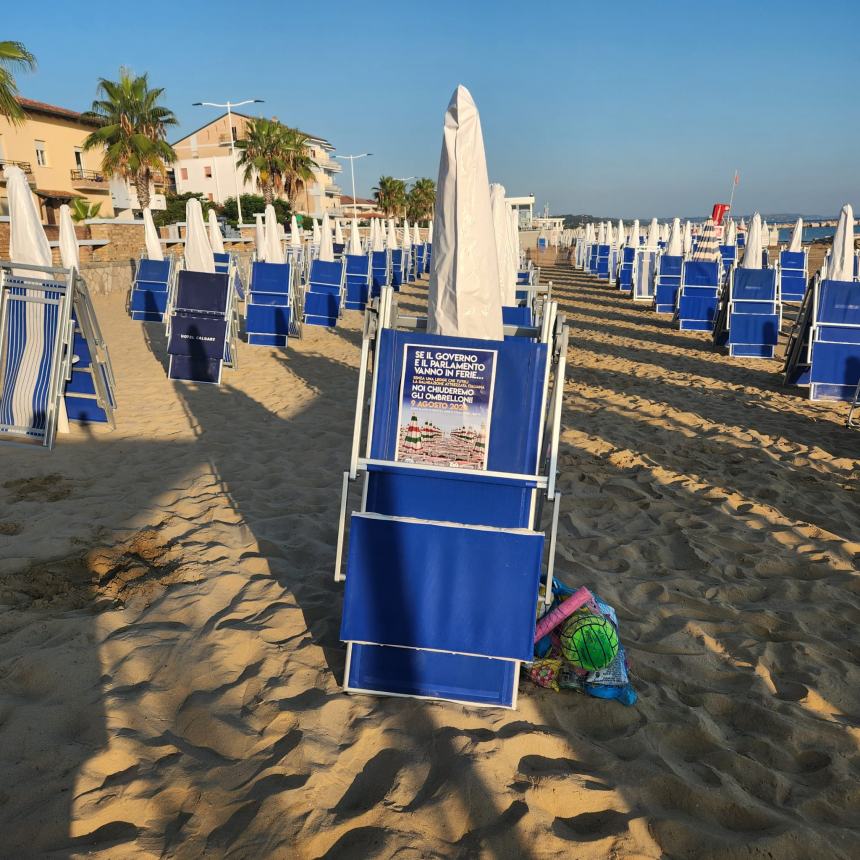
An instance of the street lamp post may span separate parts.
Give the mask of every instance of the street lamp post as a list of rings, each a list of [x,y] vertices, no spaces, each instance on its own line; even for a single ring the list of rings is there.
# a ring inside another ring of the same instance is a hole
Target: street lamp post
[[[254,103],[263,103],[263,99],[249,99],[235,103],[229,102],[223,103],[201,102],[192,103],[193,106],[209,106],[223,108],[227,108],[228,123],[231,157],[236,189],[236,194],[238,221],[240,228],[243,222],[240,199],[241,195],[241,189],[235,155],[235,149],[232,122],[232,108]]]
[[[407,177],[395,178],[396,181],[399,181],[404,183],[404,187],[405,187],[405,183],[415,179],[417,177],[413,176],[411,176]],[[405,217],[405,212],[404,214],[404,219]]]
[[[374,154],[369,152],[355,155],[334,155],[335,158],[343,160],[349,160],[350,164],[353,206],[353,216],[354,220],[357,220],[357,210],[355,184],[354,161],[361,158],[371,156]]]

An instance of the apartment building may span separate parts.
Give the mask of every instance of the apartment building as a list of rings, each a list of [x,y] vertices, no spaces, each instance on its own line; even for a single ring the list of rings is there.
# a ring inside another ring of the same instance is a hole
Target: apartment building
[[[255,177],[245,180],[244,169],[237,166],[239,151],[231,151],[231,143],[243,138],[247,127],[254,117],[233,111],[229,114],[225,113],[172,144],[178,159],[172,166],[176,193],[197,193],[218,204],[238,194],[260,194]],[[314,178],[302,191],[298,200],[292,200],[294,211],[320,218],[325,210],[336,210],[340,204],[341,189],[336,183],[336,177],[342,170],[342,165],[333,158],[334,148],[326,139],[303,132],[308,139],[311,156],[318,166],[314,171]]]

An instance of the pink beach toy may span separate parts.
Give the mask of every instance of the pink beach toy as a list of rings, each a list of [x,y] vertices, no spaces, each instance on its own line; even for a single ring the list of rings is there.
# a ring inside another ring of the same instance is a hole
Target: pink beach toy
[[[550,612],[540,618],[536,626],[534,640],[535,644],[575,612],[594,599],[591,593],[586,587],[581,587]]]

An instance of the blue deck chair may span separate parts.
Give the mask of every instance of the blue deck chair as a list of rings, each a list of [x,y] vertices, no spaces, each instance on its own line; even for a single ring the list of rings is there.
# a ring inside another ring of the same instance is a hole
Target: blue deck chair
[[[416,282],[417,276],[415,269],[415,250],[414,246],[410,246],[408,249],[404,249],[404,278],[405,282],[409,283]]]
[[[361,351],[357,409],[349,471],[344,473],[335,576],[340,581],[349,485],[361,472],[365,480],[360,509],[351,515],[341,638],[348,645],[344,687],[348,692],[441,699],[472,705],[515,707],[520,662],[533,660],[533,639],[545,536],[540,526],[542,499],[553,504],[546,581],[551,586],[559,496],[555,485],[567,328],[554,307],[537,336],[492,341],[430,335],[423,328],[426,321],[399,317],[392,289],[385,289],[375,313],[379,325],[367,325]],[[402,432],[401,398],[406,358],[410,349],[470,354],[495,362],[490,429],[487,453],[486,472],[396,459]],[[371,351],[374,355],[373,385],[367,417],[367,454],[359,458],[359,442],[365,422],[365,388]],[[549,393],[550,370],[559,384]]]
[[[308,278],[308,282],[304,296],[303,316],[305,324],[318,326],[335,327],[343,308],[345,273],[345,261],[324,262],[317,259],[312,262]]]
[[[346,247],[345,243],[333,243],[333,252],[335,257],[339,257],[343,256]]]
[[[228,274],[230,269],[231,261],[231,255],[226,252],[213,252],[213,256],[215,267],[215,272],[221,274]]]
[[[405,281],[406,275],[406,256],[402,249],[392,249],[389,254],[390,266],[390,284],[395,291],[399,291],[400,288]]]
[[[417,277],[421,277],[425,270],[426,242],[418,245],[414,246],[415,262],[415,270]]]
[[[371,297],[375,298],[379,296],[382,288],[390,285],[390,259],[388,250],[371,252]]]
[[[719,298],[720,286],[720,261],[685,261],[682,263],[677,315],[680,330],[713,331]]]
[[[151,260],[143,257],[138,261],[130,298],[129,308],[133,320],[163,322],[167,311],[173,271],[173,260],[169,257],[164,260]]]
[[[860,382],[860,282],[821,280],[814,287],[811,319],[809,384],[811,400],[838,400],[851,401]]]
[[[63,394],[68,420],[84,423],[105,423],[115,427],[114,412],[116,408],[115,381],[107,345],[102,334],[85,280],[76,273],[72,317],[74,329],[72,368]]]
[[[425,249],[424,266],[424,273],[426,274],[430,273],[431,267],[432,247],[432,243],[426,243]]]
[[[732,267],[736,264],[737,259],[738,245],[718,245],[722,267],[722,286],[727,287],[728,283],[729,273]]]
[[[251,275],[246,312],[246,332],[249,345],[287,347],[289,333],[300,334],[293,265],[289,263],[284,264],[260,262],[252,262]]]
[[[371,275],[370,256],[366,254],[353,255],[349,254],[345,256],[346,262],[346,284],[345,305],[346,309],[364,311],[370,295]]]
[[[746,233],[738,231],[736,235],[737,249],[741,250],[745,248],[746,237]]]
[[[183,270],[178,273],[175,301],[170,320],[168,346],[169,361],[168,375],[171,379],[220,384],[224,361],[235,354],[235,345],[230,343],[232,336],[232,290],[228,274],[194,272]]]
[[[619,290],[625,292],[632,292],[633,288],[633,279],[634,263],[637,249],[632,246],[625,246],[623,249],[619,268],[618,283]]]
[[[598,245],[594,243],[587,247],[587,267],[590,274],[595,275],[597,274]]]
[[[781,307],[779,302],[776,269],[750,269],[736,267],[730,276],[726,322],[727,326],[726,341],[731,356],[772,358],[777,344],[781,323]]]
[[[799,252],[792,252],[784,250],[779,253],[778,272],[780,298],[782,302],[798,303],[802,301],[806,291],[808,277],[807,272],[807,252],[803,250]]]
[[[610,280],[610,254],[611,248],[607,243],[602,245],[597,245],[596,262],[596,269],[595,274],[599,280]]]
[[[73,289],[72,271],[60,269],[43,269],[17,264],[1,263],[0,268],[0,442],[16,442],[40,445],[52,450],[54,444],[64,387],[71,372],[74,335],[72,315]]]
[[[654,308],[657,313],[674,314],[676,309],[677,297],[680,286],[683,257],[661,253],[658,258],[654,292]]]
[[[633,293],[632,297],[635,302],[643,302],[652,303],[654,296],[654,286],[658,255],[657,250],[641,247],[636,250],[633,271]]]

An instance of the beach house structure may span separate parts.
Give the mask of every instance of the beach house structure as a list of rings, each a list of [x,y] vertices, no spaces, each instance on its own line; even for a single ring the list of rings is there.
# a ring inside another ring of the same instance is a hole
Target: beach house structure
[[[172,165],[176,194],[196,193],[215,203],[222,204],[228,199],[238,194],[260,194],[255,179],[244,180],[244,170],[237,166],[239,153],[231,154],[231,135],[233,142],[244,138],[247,126],[255,118],[232,110],[231,115],[224,113],[172,144],[178,160]],[[336,184],[336,175],[342,171],[342,165],[333,158],[334,146],[324,138],[303,132],[308,139],[310,155],[317,164],[313,179],[303,188],[293,206],[297,212],[320,218],[326,210],[336,210],[340,205],[341,188]]]
[[[506,201],[509,205],[517,214],[518,224],[520,230],[533,230],[535,195],[529,195],[517,197],[505,197]]]

